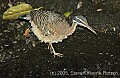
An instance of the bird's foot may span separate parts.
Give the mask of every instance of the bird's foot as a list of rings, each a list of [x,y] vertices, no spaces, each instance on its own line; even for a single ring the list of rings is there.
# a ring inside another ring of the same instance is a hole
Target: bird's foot
[[[63,57],[63,54],[59,53],[56,53],[54,50],[53,55],[54,53],[54,59],[55,57],[55,56],[62,57]]]
[[[48,49],[50,49],[51,54],[54,54],[54,59],[55,57],[55,56],[62,57],[63,57],[63,54],[55,52],[54,47],[53,49],[52,43],[49,43]]]

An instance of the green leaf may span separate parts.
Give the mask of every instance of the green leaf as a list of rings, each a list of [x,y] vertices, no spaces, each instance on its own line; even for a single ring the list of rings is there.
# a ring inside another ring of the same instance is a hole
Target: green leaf
[[[69,17],[72,12],[68,11],[64,13],[65,18],[66,17]]]

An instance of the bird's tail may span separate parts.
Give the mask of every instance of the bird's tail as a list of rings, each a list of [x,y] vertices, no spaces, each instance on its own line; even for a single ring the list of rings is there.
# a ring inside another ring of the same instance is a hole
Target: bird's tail
[[[22,15],[18,17],[18,19],[27,20],[29,20],[27,21],[31,20],[30,14],[26,14],[28,15]]]

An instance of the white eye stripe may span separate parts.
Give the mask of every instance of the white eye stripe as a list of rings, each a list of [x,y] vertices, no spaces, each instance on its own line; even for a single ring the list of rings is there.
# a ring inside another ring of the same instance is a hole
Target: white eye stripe
[[[87,28],[93,32],[93,33],[97,34],[87,23],[87,25],[83,23],[78,22],[74,20],[72,21],[76,23],[76,25],[79,25]]]
[[[88,24],[76,16],[76,19],[80,20],[81,22],[87,25]]]
[[[80,25],[86,27],[87,27],[85,24],[78,22],[74,20],[72,21],[76,23],[76,25]]]

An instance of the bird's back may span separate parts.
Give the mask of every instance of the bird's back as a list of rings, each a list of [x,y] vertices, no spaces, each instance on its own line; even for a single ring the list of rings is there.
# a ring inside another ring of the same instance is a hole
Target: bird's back
[[[68,23],[65,19],[65,18],[58,14],[52,11],[39,11],[35,10],[37,11],[31,11],[30,15],[31,17],[31,21],[33,21],[38,27],[42,32],[42,33],[46,35],[50,35],[51,33],[51,35],[56,34],[62,34],[63,33],[64,35],[64,31],[68,29],[70,27]]]
[[[60,41],[61,41],[67,37],[68,33],[65,32],[70,28],[70,27],[68,23],[65,18],[58,14],[52,11],[43,11],[33,10],[35,11],[31,11],[30,14],[31,19],[30,22],[33,28],[32,29],[32,30],[34,33],[38,38],[40,40],[46,43],[52,42],[51,43],[57,42],[56,43]]]

